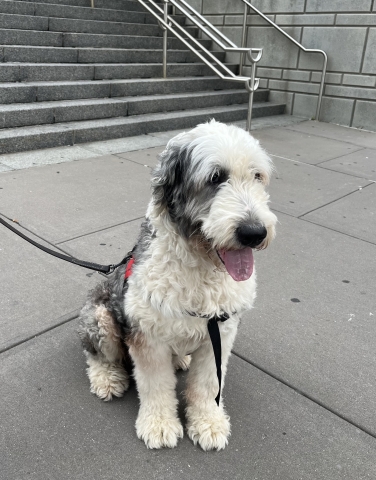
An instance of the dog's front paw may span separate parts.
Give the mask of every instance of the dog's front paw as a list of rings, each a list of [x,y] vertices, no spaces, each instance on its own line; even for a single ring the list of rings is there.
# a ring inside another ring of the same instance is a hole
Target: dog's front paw
[[[178,418],[174,416],[155,414],[143,414],[140,412],[136,422],[136,430],[138,438],[144,441],[147,447],[151,449],[158,449],[164,447],[172,448],[177,446],[178,439],[183,437],[183,428]]]
[[[219,409],[215,412],[201,411],[197,410],[193,411],[188,408],[188,422],[187,429],[188,435],[196,446],[197,442],[204,451],[213,450],[221,450],[225,448],[228,442],[228,438],[230,435],[230,418],[224,411]]]

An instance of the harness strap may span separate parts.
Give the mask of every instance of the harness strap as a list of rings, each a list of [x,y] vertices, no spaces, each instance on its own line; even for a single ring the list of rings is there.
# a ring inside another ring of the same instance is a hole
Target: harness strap
[[[126,261],[128,262],[126,268],[124,276],[124,281],[125,281],[131,276],[133,268],[134,261],[134,257],[132,256]]]
[[[213,349],[214,356],[219,387],[218,393],[215,399],[218,406],[219,406],[221,392],[222,372],[221,366],[222,360],[221,338],[219,329],[218,322],[223,322],[229,319],[229,314],[225,312],[221,316],[216,315],[212,317],[208,315],[200,315],[190,312],[186,312],[192,316],[196,316],[202,318],[209,318],[208,325],[207,324],[209,334]]]
[[[209,334],[212,344],[215,361],[218,381],[219,387],[218,393],[215,399],[218,406],[219,406],[221,391],[222,370],[221,367],[221,357],[222,353],[221,348],[221,338],[218,323],[217,317],[212,317],[208,323],[208,330]]]
[[[39,249],[55,257],[79,266],[106,274],[106,275],[110,274],[117,268],[121,265],[125,264],[129,256],[126,257],[120,262],[118,264],[102,265],[77,259],[74,257],[65,255],[50,249],[36,242],[19,231],[9,224],[4,220],[0,216],[0,223],[17,235]]]

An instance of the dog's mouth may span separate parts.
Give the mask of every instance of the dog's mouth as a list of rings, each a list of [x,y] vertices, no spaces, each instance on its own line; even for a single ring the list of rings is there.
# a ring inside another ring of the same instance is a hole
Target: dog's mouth
[[[217,254],[224,265],[227,271],[232,278],[236,281],[243,281],[248,280],[251,276],[253,272],[254,266],[254,261],[252,248],[248,247],[240,250],[231,250],[221,249],[217,250]]]

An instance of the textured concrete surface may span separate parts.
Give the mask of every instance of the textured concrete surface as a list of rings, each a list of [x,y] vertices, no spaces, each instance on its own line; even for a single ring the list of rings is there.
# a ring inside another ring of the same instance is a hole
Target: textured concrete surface
[[[0,325],[0,351],[34,336],[49,328],[53,327],[71,316],[72,311],[80,308],[88,290],[98,281],[98,275],[87,277],[88,270],[81,269],[45,254],[11,232],[1,225],[0,260],[1,307],[2,311]],[[31,236],[33,240],[50,247],[47,242],[42,241],[24,229],[20,228],[23,234]],[[1,197],[7,193],[1,177]],[[85,257],[87,253],[83,249],[78,255]],[[14,227],[19,228],[18,224],[10,222]],[[15,216],[10,218],[18,220]]]
[[[270,188],[271,200],[271,204],[274,209],[295,216],[301,216],[309,212],[334,201],[339,198],[359,190],[359,187],[364,187],[370,185],[370,181],[366,179],[358,178],[332,171],[327,170],[303,163],[305,159],[299,162],[284,159],[273,155],[273,159],[276,171],[274,175]],[[282,182],[284,188],[279,187]],[[267,145],[266,141],[261,145]]]
[[[320,166],[328,169],[349,174],[356,177],[359,177],[371,180],[376,181],[376,149],[362,149],[351,154],[321,163]]]
[[[175,450],[148,451],[135,435],[134,426],[138,403],[134,385],[122,399],[105,404],[90,394],[83,355],[75,332],[77,311],[86,293],[100,276],[46,256],[2,228],[0,247],[0,281],[2,286],[0,329],[0,382],[2,429],[2,474],[6,480],[88,478],[110,479],[125,476],[138,480],[146,478],[164,479],[219,478],[278,480],[358,480],[373,479],[376,471],[376,404],[375,368],[376,308],[374,292],[376,187],[371,176],[376,167],[376,134],[353,129],[280,116],[274,124],[267,118],[256,124],[254,133],[272,155],[277,169],[270,188],[272,206],[279,219],[276,240],[267,250],[255,253],[258,273],[258,296],[253,311],[244,316],[229,367],[224,398],[233,426],[228,448],[221,453],[204,453],[185,436]],[[69,157],[62,148],[38,153],[48,163],[61,158],[62,164],[32,166],[34,152],[24,152],[24,159],[11,155],[0,155],[0,166],[19,170],[0,173],[0,211],[71,255],[107,264],[115,262],[133,246],[149,197],[149,174],[158,154],[177,131],[144,135],[139,138],[84,144]],[[179,375],[180,416],[184,421],[184,375]],[[95,158],[81,158],[89,153]]]
[[[259,292],[255,309],[244,317],[234,350],[253,363],[285,381],[300,391],[370,432],[376,435],[376,418],[374,414],[376,398],[376,387],[374,381],[376,362],[374,354],[376,330],[375,316],[376,308],[373,281],[376,264],[374,252],[376,247],[375,236],[373,244],[362,241],[358,231],[355,238],[335,231],[336,225],[321,222],[325,227],[308,223],[310,215],[297,219],[281,213],[277,213],[279,221],[278,235],[269,252],[258,252],[256,259],[258,271]],[[347,206],[340,201],[332,203],[344,208],[341,213],[347,217]],[[368,220],[362,212],[357,226]],[[375,212],[375,198],[369,208]],[[326,212],[325,206],[317,211]]]
[[[262,130],[255,132],[255,136],[267,147],[269,152],[276,155],[296,160],[306,163],[315,164],[327,160],[341,156],[359,149],[359,147],[349,144],[345,144],[336,140],[322,138],[319,143],[316,136],[305,133],[297,132],[291,133],[287,136],[284,128],[280,129],[266,130]]]
[[[373,131],[375,127],[376,109],[376,102],[371,103],[362,101],[357,101],[354,113],[354,117],[353,126],[358,128],[362,128]]]
[[[373,183],[365,188],[358,188],[357,191],[323,207],[304,216],[307,220],[347,234],[364,240],[374,244],[376,243],[375,230],[375,223],[376,213],[373,207],[376,202],[376,189],[375,180]],[[360,186],[363,183],[358,178]]]
[[[97,158],[46,166],[42,169],[27,169],[3,174],[1,196],[1,213],[10,218],[17,218],[21,225],[35,232],[43,232],[43,237],[52,242],[59,242],[126,221],[144,215],[149,196],[149,170],[141,165],[110,155]],[[119,179],[123,179],[128,182],[126,189]]]
[[[304,122],[287,126],[287,128],[300,132],[319,137],[329,138],[347,145],[350,148],[354,148],[358,146],[362,148],[367,148],[376,149],[376,136],[373,132],[363,131],[359,129],[349,128],[344,128],[340,126],[319,122],[312,122]]]
[[[84,369],[84,360],[75,331],[75,322],[71,322],[2,355],[2,369],[6,382],[0,384],[4,413],[7,420],[4,432],[8,442],[2,442],[2,473],[10,480],[22,478],[63,480],[70,477],[75,479],[98,478],[105,480],[123,477],[125,471],[133,478],[175,479],[189,480],[197,477],[235,479],[257,478],[268,479],[281,478],[295,480],[301,479],[318,480],[369,479],[373,476],[376,450],[374,439],[235,356],[230,360],[225,401],[232,419],[233,431],[228,448],[220,453],[204,453],[185,436],[176,449],[147,450],[135,435],[134,424],[137,413],[137,397],[133,386],[122,399],[106,404],[91,395]],[[178,393],[184,389],[184,375],[179,375]],[[180,415],[184,424],[183,403],[181,399]],[[14,452],[21,449],[23,455],[14,458]]]

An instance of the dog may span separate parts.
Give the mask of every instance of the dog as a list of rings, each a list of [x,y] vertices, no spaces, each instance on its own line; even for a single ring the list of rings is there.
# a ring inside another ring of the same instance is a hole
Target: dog
[[[210,319],[218,320],[222,358],[220,368],[223,380],[241,316],[252,307],[256,293],[256,276],[252,251],[266,248],[274,237],[277,218],[268,207],[269,195],[265,190],[273,169],[272,162],[257,140],[241,128],[226,125],[213,120],[171,139],[162,153],[151,179],[152,195],[131,260],[91,292],[80,314],[79,332],[88,366],[87,370],[92,392],[105,401],[122,396],[129,386],[129,366],[132,365],[140,402],[136,426],[136,434],[150,448],[175,447],[183,434],[183,427],[177,413],[175,369],[189,370],[185,394],[188,437],[205,451],[225,449],[230,433],[230,420],[225,410],[222,399],[218,401],[219,378],[208,328]]]

